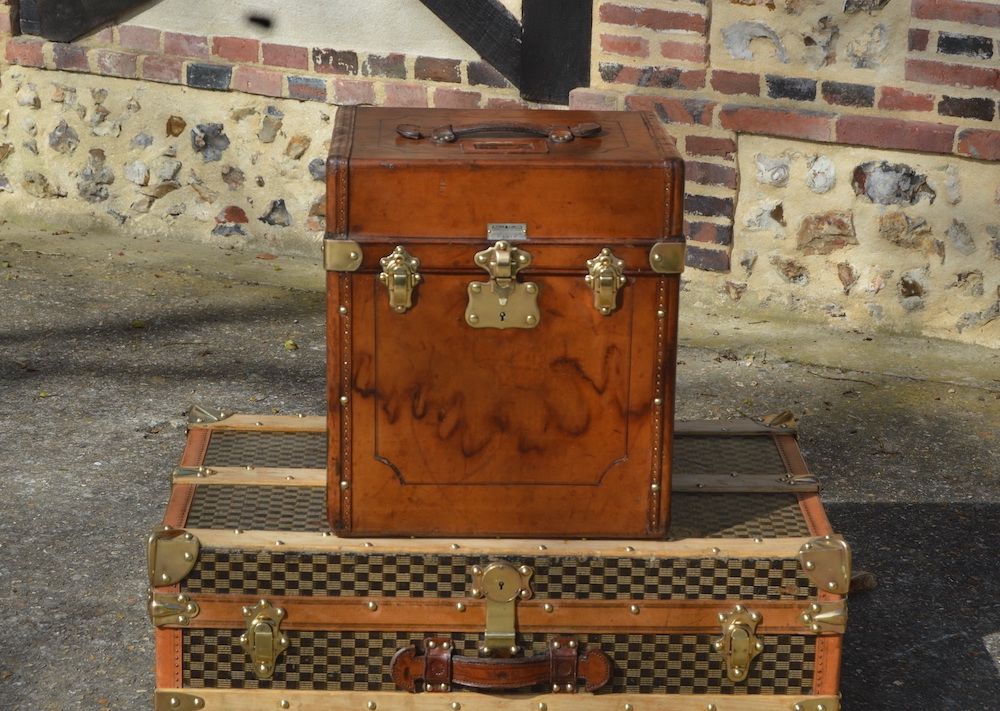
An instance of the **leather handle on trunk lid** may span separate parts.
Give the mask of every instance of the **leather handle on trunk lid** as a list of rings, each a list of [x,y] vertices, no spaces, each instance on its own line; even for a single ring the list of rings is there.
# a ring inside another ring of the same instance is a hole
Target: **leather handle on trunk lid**
[[[578,679],[583,679],[585,690],[593,692],[606,685],[610,679],[612,666],[610,658],[598,649],[581,650],[576,640],[570,637],[559,637],[550,641],[546,653],[538,656],[519,658],[478,658],[453,655],[454,645],[449,638],[429,638],[424,640],[424,655],[413,645],[399,649],[390,662],[390,674],[397,687],[407,691],[448,692],[454,685],[486,690],[509,690],[543,685],[554,693],[576,693]]]
[[[439,143],[451,143],[463,137],[487,133],[508,133],[544,137],[556,143],[566,143],[578,138],[587,138],[599,135],[602,131],[601,124],[594,122],[584,122],[568,126],[548,126],[532,123],[497,122],[465,125],[444,125],[433,128],[428,135],[419,126],[412,124],[399,124],[395,130],[402,137],[415,140],[428,137]]]

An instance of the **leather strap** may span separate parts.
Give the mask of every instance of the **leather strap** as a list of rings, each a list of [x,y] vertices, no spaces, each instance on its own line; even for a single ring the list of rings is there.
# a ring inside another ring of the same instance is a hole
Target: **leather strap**
[[[390,664],[390,674],[398,688],[411,692],[445,692],[456,686],[487,690],[496,689],[504,690],[524,688],[543,685],[554,693],[576,693],[578,679],[583,679],[585,690],[594,692],[609,682],[612,668],[610,658],[598,649],[581,650],[576,640],[570,637],[559,637],[552,640],[546,653],[538,656],[521,658],[483,658],[455,656],[453,642],[447,638],[429,638],[424,640],[425,653],[421,655],[414,645],[398,649]]]

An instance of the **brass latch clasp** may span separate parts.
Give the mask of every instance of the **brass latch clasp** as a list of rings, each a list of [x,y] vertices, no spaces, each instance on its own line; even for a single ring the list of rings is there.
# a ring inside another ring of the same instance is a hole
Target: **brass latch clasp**
[[[603,315],[609,315],[618,308],[617,299],[619,290],[626,284],[627,278],[624,274],[624,261],[616,257],[609,248],[603,248],[597,256],[592,259],[587,260],[588,273],[584,280],[593,290],[595,308]]]
[[[275,608],[266,600],[261,599],[254,607],[242,607],[242,613],[247,623],[247,630],[240,638],[240,643],[244,650],[250,657],[254,674],[259,679],[269,679],[273,674],[277,658],[288,648],[288,638],[280,631],[279,627],[285,615],[283,608]]]
[[[483,644],[480,648],[480,653],[484,656],[509,657],[517,655],[520,651],[516,641],[516,604],[518,600],[529,599],[532,595],[530,580],[534,572],[530,567],[523,565],[517,567],[505,562],[492,562],[485,567],[477,566],[472,567],[473,584],[471,595],[475,598],[486,599],[486,630]]]
[[[722,637],[713,642],[713,650],[722,655],[728,677],[731,681],[741,682],[747,679],[752,660],[763,651],[763,643],[756,637],[756,629],[762,617],[756,612],[750,610],[741,605],[737,605],[728,613],[719,613],[719,620],[722,625]]]
[[[403,313],[412,307],[412,297],[417,285],[421,282],[422,277],[418,272],[420,261],[407,252],[403,246],[396,246],[392,253],[380,259],[382,270],[379,276],[379,281],[388,289],[390,309],[398,313]]]
[[[508,240],[499,240],[491,247],[475,254],[475,263],[492,277],[489,282],[471,282],[468,287],[469,300],[465,316],[466,323],[475,328],[533,328],[538,326],[540,315],[537,303],[538,286],[534,282],[517,282],[517,273],[531,264],[531,253],[513,246]]]

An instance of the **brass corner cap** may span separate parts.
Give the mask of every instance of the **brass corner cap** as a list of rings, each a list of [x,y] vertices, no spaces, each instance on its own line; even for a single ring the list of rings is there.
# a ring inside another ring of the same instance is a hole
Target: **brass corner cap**
[[[352,240],[328,237],[323,240],[324,261],[326,271],[347,272],[357,271],[360,267],[363,259],[363,253],[359,244]]]
[[[649,255],[649,263],[654,272],[660,274],[679,274],[684,271],[685,265],[686,244],[683,237],[666,241],[657,242],[651,247]]]

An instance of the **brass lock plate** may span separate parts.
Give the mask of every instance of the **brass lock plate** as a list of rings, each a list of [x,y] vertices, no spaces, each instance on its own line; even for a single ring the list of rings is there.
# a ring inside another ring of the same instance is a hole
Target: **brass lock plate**
[[[240,644],[250,658],[253,671],[257,679],[269,679],[273,674],[278,657],[288,648],[288,640],[284,633],[280,631],[280,625],[285,616],[285,611],[281,608],[275,608],[266,600],[260,600],[254,607],[242,607],[242,613],[247,623],[247,630],[240,638]]]
[[[516,604],[518,600],[528,599],[533,595],[529,584],[534,570],[525,565],[517,566],[504,562],[493,562],[485,566],[474,566],[472,570],[472,585],[471,596],[486,600],[486,627],[483,645],[479,648],[483,656],[507,657],[516,655],[521,651],[516,642]]]
[[[540,313],[537,303],[538,285],[531,282],[517,282],[517,275],[520,270],[529,267],[532,256],[526,251],[513,246],[506,240],[499,240],[493,246],[476,254],[474,263],[491,275],[489,282],[471,282],[468,286],[468,303],[465,314],[466,323],[473,328],[535,328],[540,322]]]
[[[624,261],[616,257],[609,248],[603,248],[597,256],[586,262],[588,273],[585,277],[585,281],[592,288],[594,299],[594,307],[603,315],[609,315],[618,308],[618,294],[620,290],[627,282],[627,278],[624,274]]]
[[[756,637],[756,629],[761,620],[760,614],[737,604],[730,612],[718,614],[722,627],[722,637],[713,641],[712,647],[715,652],[722,655],[728,678],[735,683],[747,680],[752,660],[763,651],[763,643]]]

